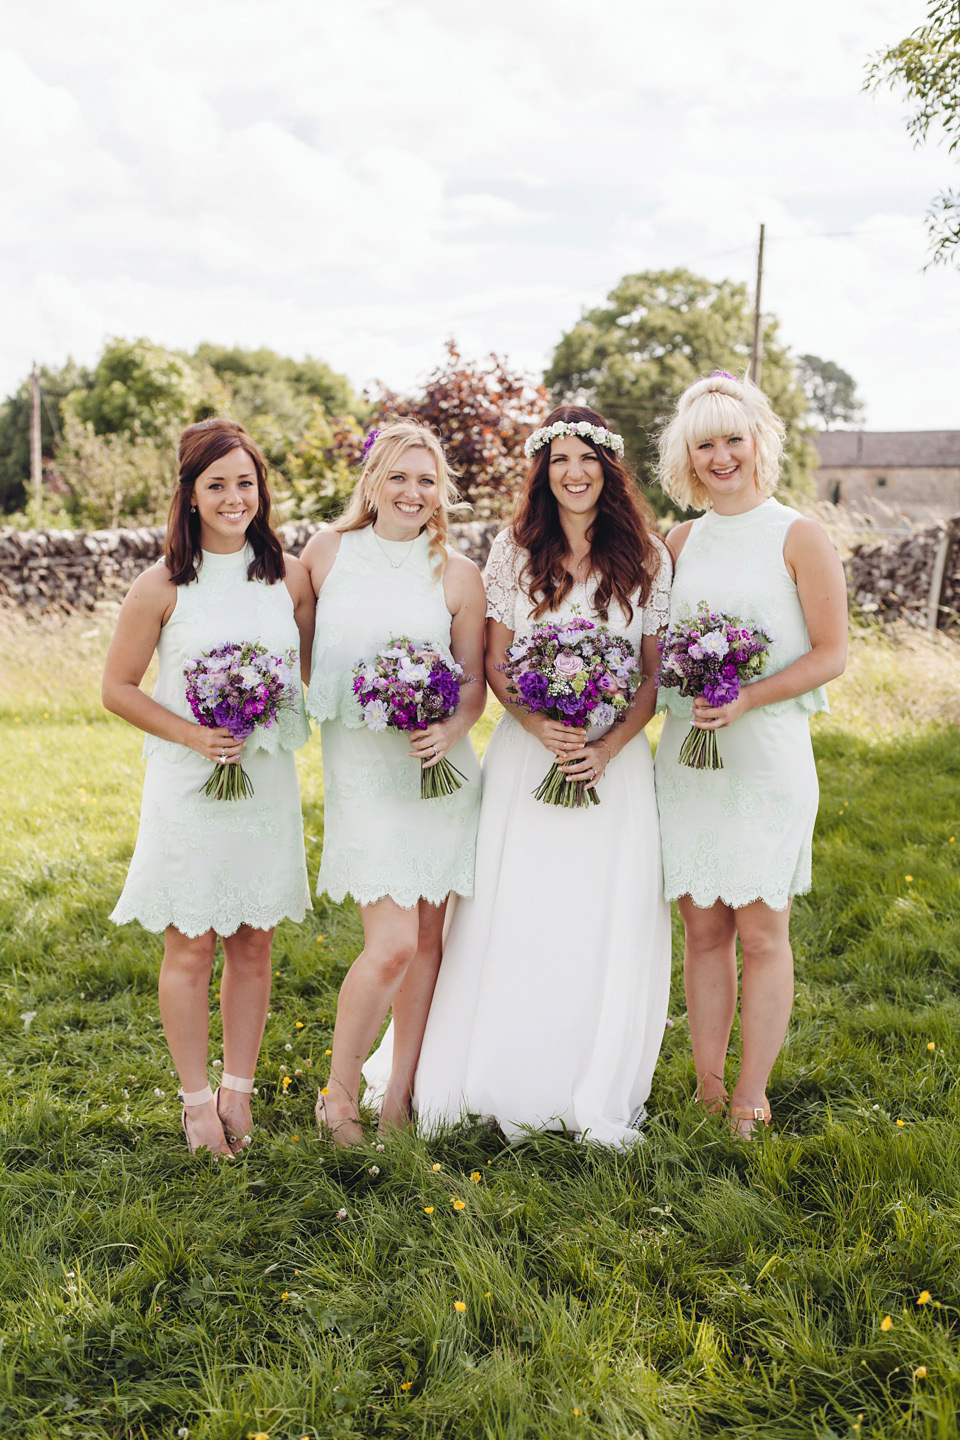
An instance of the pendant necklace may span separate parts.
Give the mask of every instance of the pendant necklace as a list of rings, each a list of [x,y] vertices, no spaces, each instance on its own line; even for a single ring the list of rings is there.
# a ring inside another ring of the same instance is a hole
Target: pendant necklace
[[[409,542],[390,542],[393,543],[405,543],[407,548],[406,552],[400,560],[393,560],[389,552],[371,525],[371,532],[378,547],[391,568],[398,569],[405,565],[413,552],[414,542],[418,536]]]

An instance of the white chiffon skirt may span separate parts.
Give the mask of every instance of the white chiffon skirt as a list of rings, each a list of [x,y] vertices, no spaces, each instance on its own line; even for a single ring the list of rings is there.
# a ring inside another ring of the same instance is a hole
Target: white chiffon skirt
[[[485,756],[474,898],[457,901],[421,1051],[413,1102],[422,1128],[431,1130],[469,1115],[493,1119],[512,1140],[531,1130],[565,1130],[592,1142],[626,1148],[637,1140],[664,1031],[670,984],[670,916],[663,894],[658,820],[650,748],[645,736],[636,737],[608,765],[598,787],[601,805],[572,811],[535,801],[532,794],[552,763],[552,755],[508,714],[496,728]],[[383,1092],[391,1065],[392,1031],[363,1070],[371,1090]]]

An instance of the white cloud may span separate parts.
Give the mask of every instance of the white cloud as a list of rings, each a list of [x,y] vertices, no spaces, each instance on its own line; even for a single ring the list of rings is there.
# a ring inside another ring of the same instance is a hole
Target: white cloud
[[[0,394],[16,386],[33,360],[94,359],[106,334],[147,334],[165,344],[191,347],[203,338],[320,355],[360,384],[376,376],[400,388],[437,364],[451,334],[468,354],[499,353],[539,370],[561,332],[630,270],[683,264],[752,285],[757,223],[769,226],[765,301],[794,350],[825,354],[852,370],[871,404],[871,424],[950,425],[956,276],[920,270],[926,252],[919,216],[949,170],[943,150],[911,148],[897,96],[861,94],[866,57],[922,21],[924,0],[810,0],[800,9],[750,0],[720,11],[713,0],[690,0],[671,8],[612,0],[487,0],[482,8],[440,0],[208,0],[48,2],[42,27],[28,7],[12,7],[0,61],[0,117],[18,138],[0,151],[0,187],[6,196],[0,270],[10,302],[0,345]],[[833,229],[859,232],[833,241],[816,237]],[[894,347],[907,365],[887,364]]]

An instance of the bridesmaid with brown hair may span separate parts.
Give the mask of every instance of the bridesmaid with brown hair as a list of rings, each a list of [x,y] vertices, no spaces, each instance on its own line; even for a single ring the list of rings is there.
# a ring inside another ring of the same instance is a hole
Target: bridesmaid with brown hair
[[[250,436],[234,421],[212,418],[186,428],[180,440],[178,484],[170,506],[164,557],[135,580],[121,609],[103,672],[103,704],[145,733],[146,768],[139,833],[126,882],[111,918],[118,924],[134,920],[165,938],[159,981],[160,1014],[181,1087],[183,1128],[189,1148],[229,1156],[247,1142],[252,1127],[250,1097],[269,1002],[273,929],[285,915],[300,921],[310,905],[294,753],[308,738],[299,663],[308,663],[313,633],[313,596],[306,568],[283,550],[271,526],[266,462]],[[195,721],[186,699],[184,666],[220,644],[259,641],[273,656],[295,651],[299,660],[286,675],[287,703],[276,723],[240,741],[226,727],[206,728]],[[218,935],[223,941],[224,963],[220,989],[224,1070],[215,1096],[207,1081],[208,993]],[[235,765],[242,760],[254,794],[229,802],[203,793],[213,764]],[[160,667],[152,698],[139,687],[155,651]]]

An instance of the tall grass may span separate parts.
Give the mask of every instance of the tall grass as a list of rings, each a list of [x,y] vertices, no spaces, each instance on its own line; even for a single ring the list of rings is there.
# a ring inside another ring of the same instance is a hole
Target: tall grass
[[[692,1075],[679,972],[644,1145],[626,1157],[540,1135],[510,1148],[486,1128],[460,1128],[429,1141],[410,1133],[344,1153],[320,1144],[311,1116],[317,1076],[324,1073],[339,982],[361,941],[356,909],[320,903],[302,926],[280,926],[252,1149],[236,1164],[189,1159],[179,1134],[174,1080],[156,1009],[157,939],[107,921],[135,839],[141,769],[138,735],[99,711],[96,675],[111,617],[106,613],[56,628],[0,623],[0,760],[4,782],[0,853],[0,1236],[0,1421],[16,1437],[248,1437],[631,1437],[952,1437],[957,1433],[960,1210],[960,737],[953,723],[960,675],[957,647],[866,632],[857,635],[849,675],[833,688],[834,717],[814,725],[822,795],[813,894],[795,903],[797,998],[791,1032],[771,1085],[777,1133],[745,1147],[689,1105]],[[322,840],[322,779],[316,740],[299,756],[310,869],[315,874]]]

